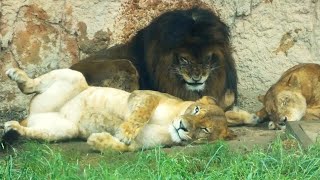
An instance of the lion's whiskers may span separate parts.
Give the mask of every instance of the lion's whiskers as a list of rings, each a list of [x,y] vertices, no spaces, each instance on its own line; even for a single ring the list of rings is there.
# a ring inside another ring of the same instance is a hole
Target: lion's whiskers
[[[181,72],[179,67],[173,67],[169,69],[169,72],[175,74],[181,75]]]
[[[223,66],[214,66],[209,70],[213,71]]]
[[[190,140],[192,139],[189,135],[185,135],[189,141]]]

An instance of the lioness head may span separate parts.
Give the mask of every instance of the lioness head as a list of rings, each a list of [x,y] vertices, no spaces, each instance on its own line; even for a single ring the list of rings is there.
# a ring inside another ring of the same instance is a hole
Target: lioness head
[[[304,115],[307,107],[306,100],[299,90],[299,84],[296,77],[292,76],[285,85],[276,85],[271,87],[267,92],[265,96],[260,96],[259,99],[263,104],[265,106],[258,112],[258,116],[269,119],[270,120],[269,125],[269,129],[285,129],[285,122],[290,121],[299,121]]]
[[[170,129],[172,139],[176,142],[180,142],[184,141],[189,142],[195,142],[199,143],[204,142],[211,141],[219,139],[231,139],[236,136],[228,129],[227,122],[225,117],[224,112],[220,107],[218,107],[213,99],[207,96],[205,96],[188,107],[184,114],[175,119]]]

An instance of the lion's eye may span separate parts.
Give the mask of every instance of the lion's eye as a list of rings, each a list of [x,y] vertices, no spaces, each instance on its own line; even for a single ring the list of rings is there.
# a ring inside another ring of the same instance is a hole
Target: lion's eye
[[[281,104],[284,106],[286,106],[290,101],[290,99],[289,98],[285,98],[282,102]]]
[[[206,133],[210,133],[209,129],[207,128],[202,128],[200,129]]]
[[[206,59],[208,61],[210,61],[212,58],[212,54],[211,54],[207,56]]]
[[[198,106],[196,106],[193,113],[195,115],[199,113],[200,111],[200,107]]]
[[[189,64],[189,60],[188,62],[187,58],[180,56],[179,58],[179,62],[181,65],[185,65]]]

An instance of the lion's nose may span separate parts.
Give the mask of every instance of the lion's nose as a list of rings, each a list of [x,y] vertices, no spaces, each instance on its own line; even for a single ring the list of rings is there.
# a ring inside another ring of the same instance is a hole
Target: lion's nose
[[[282,127],[286,126],[287,119],[286,115],[285,117],[281,118],[279,123],[277,124],[280,126],[284,126]],[[281,127],[281,129],[282,129],[282,128]]]
[[[182,129],[183,131],[188,132],[188,131],[184,125],[183,124],[181,120],[180,122],[179,129]]]
[[[280,121],[281,122],[287,122],[288,118],[285,116],[281,118]]]

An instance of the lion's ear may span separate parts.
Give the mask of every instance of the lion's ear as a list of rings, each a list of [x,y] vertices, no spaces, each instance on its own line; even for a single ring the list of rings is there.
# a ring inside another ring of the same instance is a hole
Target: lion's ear
[[[259,118],[261,122],[263,122],[267,119],[268,115],[267,110],[266,112],[265,107],[264,107],[257,112],[256,113],[256,114]]]
[[[299,88],[300,86],[300,84],[297,76],[293,74],[294,75],[291,75],[287,83],[288,86],[294,88]]]
[[[264,102],[265,95],[260,95],[259,94],[258,99],[261,103],[265,103]]]
[[[215,99],[216,98],[214,98],[210,96],[203,96],[202,98],[197,101],[198,102],[205,104],[208,104],[217,105],[217,103]]]

